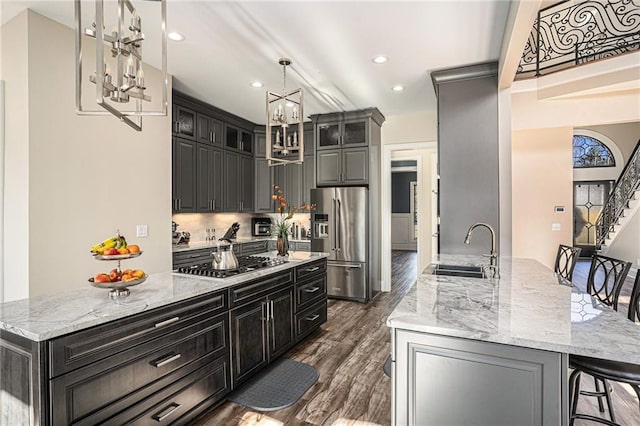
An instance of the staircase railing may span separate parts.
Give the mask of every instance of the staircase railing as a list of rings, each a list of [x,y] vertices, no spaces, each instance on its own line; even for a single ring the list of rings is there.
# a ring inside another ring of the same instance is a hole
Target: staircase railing
[[[617,224],[625,209],[629,207],[629,201],[633,199],[636,191],[640,186],[640,139],[635,147],[633,152],[626,164],[610,195],[595,222],[596,240],[596,247],[599,248],[608,237],[610,232],[612,232],[615,224]]]

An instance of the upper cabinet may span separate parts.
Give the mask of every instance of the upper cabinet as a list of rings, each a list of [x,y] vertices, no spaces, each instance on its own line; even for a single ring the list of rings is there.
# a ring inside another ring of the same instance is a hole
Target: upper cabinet
[[[196,126],[197,142],[208,143],[219,146],[223,146],[223,124],[221,121],[202,113],[198,113],[197,116]]]
[[[180,105],[174,105],[173,112],[173,122],[172,131],[174,135],[179,136],[185,139],[194,140],[196,139],[196,112],[190,109]]]
[[[316,177],[315,186],[332,186],[368,185],[370,173],[378,173],[379,165],[375,158],[379,158],[379,149],[381,134],[381,126],[385,119],[377,108],[372,108],[363,110],[317,115],[311,117],[315,127],[316,167],[315,173]],[[371,147],[376,147],[376,155],[372,155]]]

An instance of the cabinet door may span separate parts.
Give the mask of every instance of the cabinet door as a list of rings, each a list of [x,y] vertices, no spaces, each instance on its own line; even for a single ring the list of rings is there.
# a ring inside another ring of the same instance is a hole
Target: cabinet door
[[[317,136],[318,134],[317,147],[319,149],[335,147],[340,146],[340,136],[341,136],[339,123],[329,123],[325,124],[317,124]]]
[[[197,150],[196,173],[196,186],[197,194],[196,199],[198,212],[208,212],[212,210],[213,178],[212,179],[213,165],[213,148],[209,145],[202,143],[197,143]]]
[[[172,163],[173,211],[176,212],[195,212],[196,208],[196,143],[192,141],[174,137],[172,159]]]
[[[351,184],[368,184],[368,164],[369,160],[368,155],[368,148],[351,148],[343,150],[342,170],[342,179],[344,183]]]
[[[244,156],[240,156],[240,176],[241,188],[240,211],[245,212],[253,212],[254,210],[255,187],[254,176],[254,157]]]
[[[353,121],[345,121],[343,125],[342,137],[342,143],[345,147],[350,146],[366,146],[368,142],[367,137],[367,119],[363,120]]]
[[[230,315],[231,321],[231,329],[233,377],[233,386],[234,388],[241,382],[245,380],[252,374],[266,365],[268,361],[267,352],[266,313],[266,305],[263,299],[257,301],[231,311]]]
[[[284,192],[287,198],[288,204],[292,206],[300,206],[302,198],[302,178],[303,180],[302,167],[300,164],[288,164],[284,167],[286,168],[285,187],[286,190]]]
[[[302,165],[303,187],[301,197],[302,204],[310,204],[310,190],[316,187],[315,178],[316,180],[316,172],[315,155],[312,154],[304,156],[304,161]]]
[[[225,128],[225,146],[232,149],[238,150],[240,147],[239,131],[237,128],[226,125]]]
[[[266,137],[265,133],[255,133],[254,138],[255,143],[254,146],[254,152],[257,157],[266,157]]]
[[[268,161],[264,158],[259,158],[255,157],[255,212],[273,212],[273,203],[270,195],[273,193],[273,167],[268,166]]]
[[[196,113],[188,108],[183,107],[179,105],[175,105],[175,111],[176,115],[174,118],[175,126],[174,133],[179,136],[183,138],[191,140],[195,140],[196,136]]]
[[[341,174],[342,150],[338,149],[337,150],[325,151],[319,151],[316,153],[317,157],[317,169],[316,173],[317,179],[316,186],[332,186],[341,183]]]
[[[271,312],[269,324],[269,352],[270,360],[279,356],[285,352],[294,345],[295,341],[294,326],[294,302],[293,289],[291,287],[272,294],[268,296],[268,301],[271,305]]]
[[[220,121],[215,119],[211,119],[210,123],[212,135],[212,143],[217,146],[222,147],[223,145],[223,141],[224,137],[223,133],[224,127],[223,123]]]
[[[212,118],[203,114],[199,113],[197,115],[196,129],[197,141],[204,143],[212,143],[213,139]]]
[[[241,191],[240,168],[240,155],[232,152],[224,151],[225,177],[225,185],[223,209],[228,212],[238,212],[240,209],[240,195]]]
[[[241,149],[244,153],[251,154],[254,152],[254,144],[253,133],[252,133],[242,130],[240,132],[241,146],[240,144]]]
[[[212,207],[211,211],[216,212],[223,212],[223,198],[225,186],[224,171],[223,150],[215,147],[211,149],[212,155],[212,166],[210,175],[211,189],[211,193]]]

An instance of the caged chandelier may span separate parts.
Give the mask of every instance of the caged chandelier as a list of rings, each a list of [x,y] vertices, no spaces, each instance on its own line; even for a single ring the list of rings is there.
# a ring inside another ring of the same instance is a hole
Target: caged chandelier
[[[83,28],[82,21],[81,0],[75,0],[76,36],[76,112],[81,115],[113,115],[137,131],[142,131],[142,116],[167,116],[167,81],[166,51],[166,5],[165,0],[149,2],[158,4],[161,10],[162,58],[162,106],[160,111],[142,111],[143,102],[151,102],[151,97],[146,92],[143,64],[142,47],[145,37],[142,31],[142,20],[131,0],[117,0],[117,18],[117,23],[110,32],[106,32],[104,0],[95,0],[95,10],[94,21],[90,28]],[[85,38],[95,38],[95,73],[89,74],[89,81],[96,86],[95,100],[102,110],[86,110],[82,104],[84,42]],[[117,105],[132,105],[127,109],[120,109]],[[111,56],[112,60],[105,59],[105,53]],[[116,3],[107,1],[110,6]]]
[[[289,58],[280,58],[279,63],[283,68],[283,89],[282,93],[267,91],[266,96],[266,108],[267,112],[266,129],[266,158],[270,166],[289,164],[301,164],[304,158],[303,123],[303,94],[302,89],[297,89],[287,93],[286,80],[286,67],[292,64]]]

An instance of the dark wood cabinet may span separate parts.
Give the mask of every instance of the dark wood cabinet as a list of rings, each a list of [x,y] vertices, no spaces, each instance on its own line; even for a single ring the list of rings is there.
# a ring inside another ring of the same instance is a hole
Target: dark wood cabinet
[[[242,155],[240,158],[239,179],[240,183],[240,212],[253,212],[254,210],[255,187],[254,174],[254,161],[253,157]]]
[[[268,166],[268,159],[255,157],[255,190],[255,212],[268,213],[274,211],[274,203],[271,197],[273,193],[274,175],[274,167]]]
[[[232,310],[230,315],[231,321],[231,331],[233,338],[232,357],[233,355],[233,386],[235,387],[247,379],[258,370],[265,366],[268,362],[267,331],[266,325],[267,305],[262,299]]]
[[[223,145],[223,124],[222,122],[202,113],[197,113],[196,132],[197,136],[196,140],[199,142],[213,144],[222,147]]]
[[[317,135],[318,133],[317,145],[318,149],[330,149],[345,146],[364,146],[368,145],[367,129],[368,123],[368,119],[360,119],[346,120],[338,119],[338,121],[319,124],[317,126]]]
[[[229,151],[224,151],[224,162],[226,170],[225,177],[224,211],[237,212],[253,212],[255,192],[254,185],[254,158]]]
[[[253,154],[255,150],[254,145],[254,137],[253,133],[241,129],[240,134],[240,147],[241,151],[247,154]]]
[[[196,211],[196,152],[197,143],[193,141],[173,137],[172,146],[172,211],[177,212],[184,213]]]
[[[270,305],[270,317],[268,323],[269,358],[271,359],[280,356],[295,344],[294,323],[294,305],[293,286],[272,294],[267,297],[267,301]]]
[[[185,139],[194,140],[196,139],[196,112],[190,109],[180,105],[174,105],[173,130],[173,134],[181,137]]]
[[[362,148],[350,148],[319,151],[317,154],[317,186],[364,185],[368,184],[369,169],[369,148],[366,147]]]
[[[223,210],[223,186],[224,182],[223,163],[223,151],[210,145],[199,143],[198,145],[196,170],[197,204],[197,212],[218,212]]]
[[[318,136],[317,144],[319,148],[328,148],[337,147],[341,145],[341,127],[339,122],[331,123],[319,124],[317,128]]]
[[[235,150],[239,150],[241,141],[240,140],[240,133],[238,128],[229,125],[225,125],[225,147]]]

